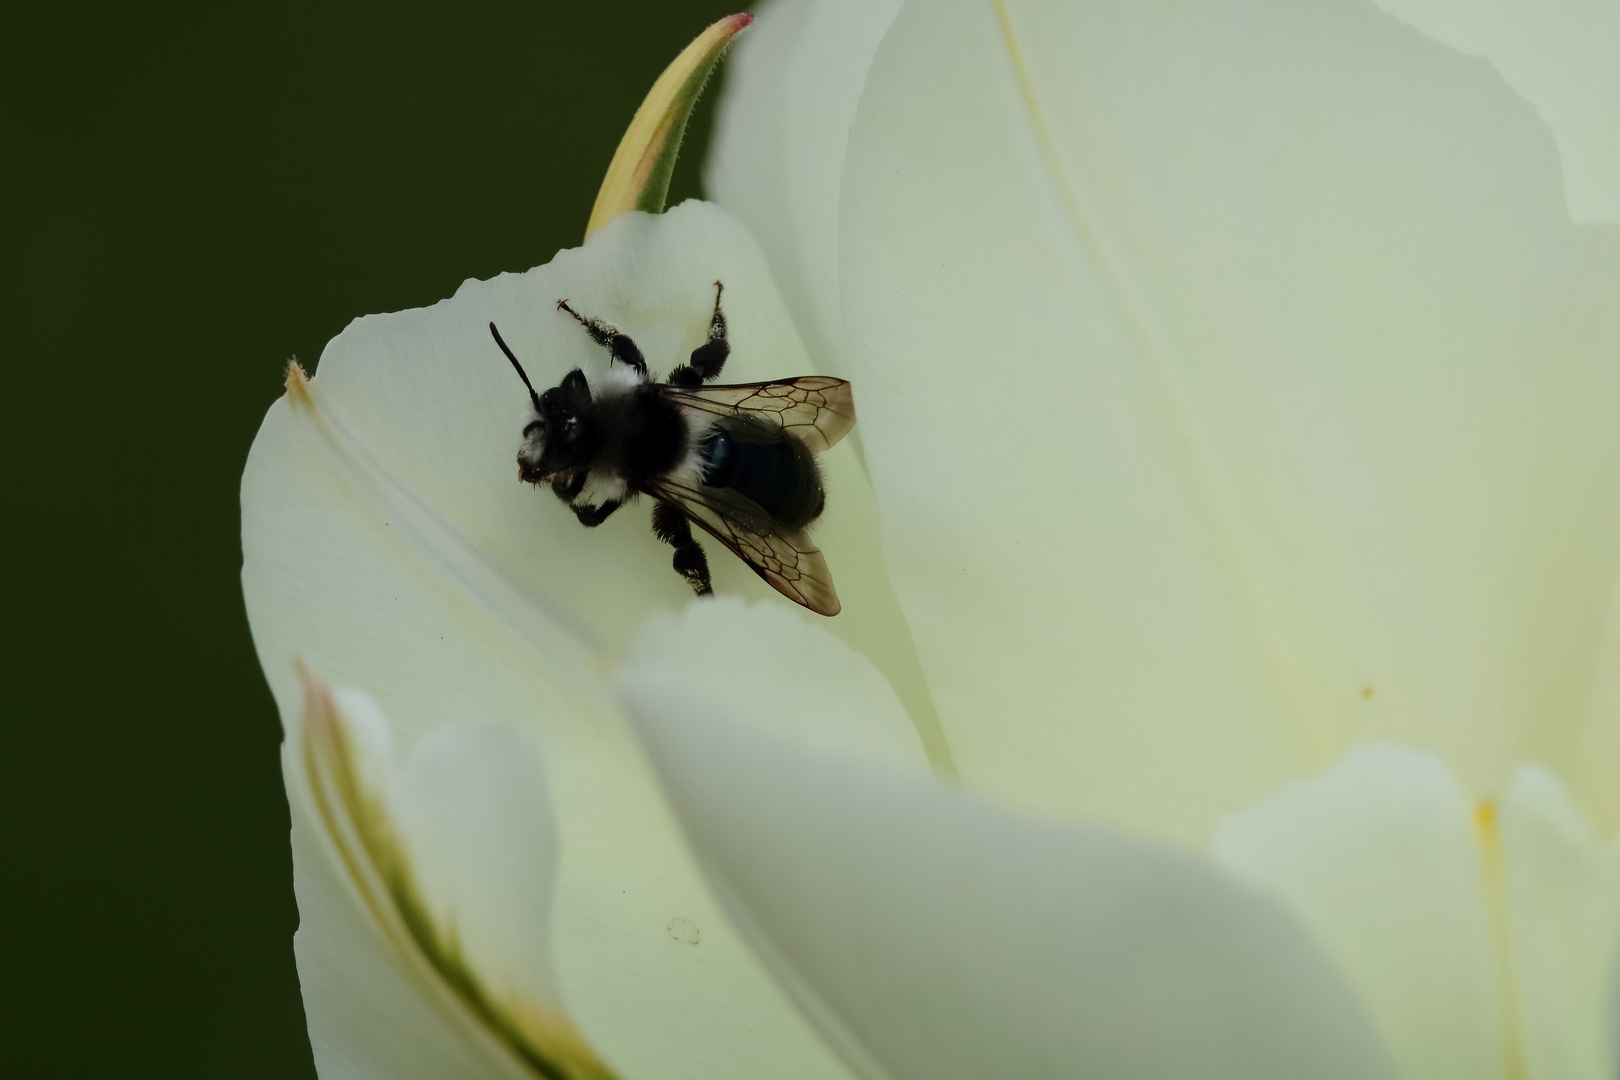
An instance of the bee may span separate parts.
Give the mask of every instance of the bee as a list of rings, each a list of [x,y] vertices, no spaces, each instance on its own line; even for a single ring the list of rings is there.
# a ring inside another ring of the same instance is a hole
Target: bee
[[[673,567],[700,596],[713,594],[707,556],[690,529],[693,523],[718,540],[782,595],[821,615],[834,616],[841,609],[827,565],[806,530],[824,512],[825,492],[815,456],[838,442],[856,423],[849,382],[815,375],[747,384],[713,385],[731,352],[718,281],[706,340],[661,383],[651,379],[643,354],[630,337],[599,318],[582,316],[563,299],[556,304],[610,355],[609,372],[593,392],[581,369],[571,370],[558,385],[539,394],[492,322],[491,334],[528,389],[535,416],[523,429],[517,459],[521,481],[548,485],[585,527],[596,527],[638,494],[653,498],[653,534],[674,549]]]

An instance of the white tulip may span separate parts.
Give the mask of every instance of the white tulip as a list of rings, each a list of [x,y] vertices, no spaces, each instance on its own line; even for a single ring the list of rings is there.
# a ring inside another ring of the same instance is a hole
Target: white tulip
[[[468,284],[435,308],[357,320],[267,416],[244,475],[244,588],[260,656],[287,723],[301,973],[318,1069],[333,1076],[895,1077],[1613,1078],[1620,884],[1620,617],[1613,582],[1620,532],[1620,242],[1613,81],[1445,4],[1235,0],[1199,5],[825,1],[772,7],[736,59],[709,181],[719,203],[619,216],[539,270]],[[665,370],[703,339],[715,279],[725,281],[734,382],[828,371],[855,380],[859,436],[823,455],[831,502],[818,531],[845,608],[826,622],[792,609],[723,551],[710,551],[720,600],[689,605],[668,555],[632,509],[591,532],[513,475],[528,398],[487,334],[493,320],[540,385],[607,362],[555,301],[616,322]],[[1571,6],[1545,44],[1614,25]],[[305,698],[294,661],[353,693]]]

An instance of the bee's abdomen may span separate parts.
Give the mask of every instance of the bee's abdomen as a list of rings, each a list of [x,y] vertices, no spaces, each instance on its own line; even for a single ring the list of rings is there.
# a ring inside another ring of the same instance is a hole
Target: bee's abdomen
[[[818,469],[809,451],[794,439],[764,442],[746,441],[717,426],[705,441],[703,451],[704,482],[711,487],[728,488],[750,499],[781,524],[796,528],[806,526],[821,514],[825,500]]]

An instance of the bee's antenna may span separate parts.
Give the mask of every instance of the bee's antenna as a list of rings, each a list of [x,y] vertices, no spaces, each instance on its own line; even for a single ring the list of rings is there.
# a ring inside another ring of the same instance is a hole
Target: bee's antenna
[[[540,398],[519,361],[501,337],[494,323],[490,322],[489,328],[496,343],[507,357],[527,388],[533,404],[538,413],[541,409]]]

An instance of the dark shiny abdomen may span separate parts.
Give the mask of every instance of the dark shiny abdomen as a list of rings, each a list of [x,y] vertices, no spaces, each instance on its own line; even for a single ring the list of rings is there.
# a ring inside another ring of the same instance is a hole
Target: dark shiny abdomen
[[[728,488],[756,503],[777,522],[794,528],[806,526],[821,513],[825,499],[817,468],[809,451],[798,440],[774,434],[768,441],[748,429],[730,430],[721,425],[711,432],[704,445],[704,482],[712,487]]]

